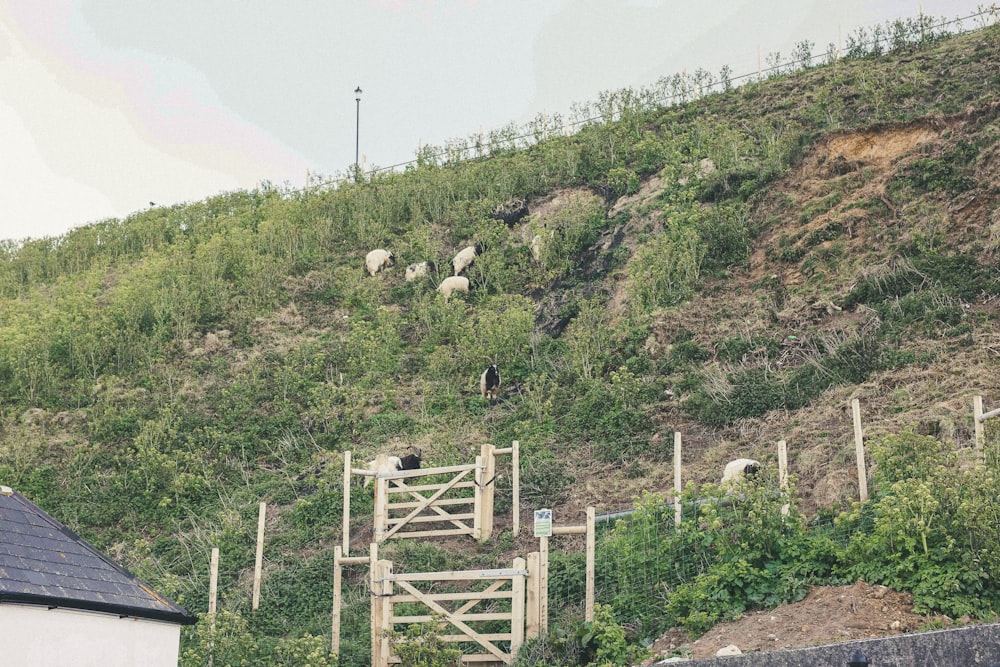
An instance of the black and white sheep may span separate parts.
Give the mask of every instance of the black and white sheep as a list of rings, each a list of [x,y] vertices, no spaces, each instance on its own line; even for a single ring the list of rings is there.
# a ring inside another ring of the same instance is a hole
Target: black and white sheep
[[[386,268],[394,266],[395,260],[393,253],[384,249],[376,249],[371,251],[366,255],[365,262],[366,270],[371,276],[375,276],[379,272]]]
[[[400,458],[400,470],[415,470],[420,469],[422,452],[419,448],[411,447],[417,453],[408,453]]]
[[[458,276],[470,266],[471,266],[477,256],[481,254],[483,250],[482,245],[476,245],[467,247],[458,252],[454,257],[452,261],[455,276]]]
[[[423,262],[409,264],[405,272],[405,281],[410,282],[418,278],[426,276],[437,268],[433,261],[425,261]]]
[[[379,468],[377,459],[372,460],[367,463],[367,468],[373,472],[378,474],[382,474],[394,472],[402,470],[402,461],[400,457],[396,456],[388,456],[384,465]],[[364,480],[363,487],[367,488],[374,477],[366,475]]]
[[[499,370],[497,364],[492,364],[481,374],[480,383],[481,396],[492,401],[497,399],[497,397],[501,381]]]
[[[447,302],[452,293],[457,291],[467,293],[469,292],[469,279],[463,276],[449,276],[442,281],[436,290],[443,294],[446,302]]]
[[[756,475],[760,469],[760,464],[757,460],[746,458],[741,458],[730,461],[726,464],[721,482],[721,484],[726,485],[734,483],[738,480],[744,478],[750,478]]]

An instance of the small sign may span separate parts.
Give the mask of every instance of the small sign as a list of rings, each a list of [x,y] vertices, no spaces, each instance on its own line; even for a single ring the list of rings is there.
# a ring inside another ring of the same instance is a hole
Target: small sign
[[[552,537],[552,509],[540,509],[534,511],[534,537]]]

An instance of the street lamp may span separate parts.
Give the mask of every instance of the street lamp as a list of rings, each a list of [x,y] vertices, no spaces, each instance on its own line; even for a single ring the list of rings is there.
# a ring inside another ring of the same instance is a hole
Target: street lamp
[[[360,180],[359,155],[359,126],[360,106],[360,102],[362,94],[362,90],[359,85],[354,91],[356,100],[356,146],[355,171],[356,181]]]

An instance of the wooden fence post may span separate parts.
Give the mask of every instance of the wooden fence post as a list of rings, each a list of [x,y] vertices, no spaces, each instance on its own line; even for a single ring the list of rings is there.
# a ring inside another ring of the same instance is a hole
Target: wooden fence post
[[[481,457],[485,466],[482,483],[481,530],[479,540],[484,541],[489,540],[492,536],[494,521],[495,482],[496,472],[496,459],[493,444],[484,444],[481,448]]]
[[[596,568],[595,557],[596,546],[595,525],[595,508],[589,505],[586,510],[586,590],[585,613],[585,621],[594,621],[595,585],[595,572]]]
[[[370,627],[371,635],[371,663],[373,667],[380,667],[382,664],[380,658],[381,641],[380,608],[377,596],[380,591],[380,579],[377,543],[371,543],[369,557],[369,589],[371,593]]]
[[[540,555],[539,572],[540,576],[539,581],[539,626],[540,636],[546,636],[548,628],[548,598],[549,560],[548,537],[539,537],[539,551]]]
[[[511,644],[510,651],[512,658],[515,658],[520,647],[524,642],[525,632],[525,576],[515,576],[512,580],[512,599]],[[524,570],[526,565],[525,559],[518,557],[513,560],[512,566],[514,570]]]
[[[333,593],[333,603],[331,623],[332,632],[331,637],[331,653],[335,655],[339,655],[340,649],[340,630],[341,620],[340,616],[342,601],[342,568],[341,559],[343,554],[341,546],[334,546],[334,570]]]
[[[349,555],[350,532],[350,499],[352,455],[351,450],[344,451],[343,497],[342,543],[343,556]]]
[[[266,512],[266,502],[260,502],[259,509],[257,532],[257,540],[255,558],[255,565],[252,598],[252,610],[256,610],[259,608],[262,573],[263,546]]]
[[[210,585],[208,607],[208,614],[215,615],[217,608],[217,589],[219,561],[219,548],[213,548],[211,552],[210,577]]]
[[[483,459],[481,455],[476,457],[476,468],[474,472],[474,499],[473,520],[474,524],[473,531],[473,539],[477,541],[481,541],[482,530],[483,504],[483,484],[485,477],[483,466]]]
[[[973,397],[974,420],[975,447],[977,463],[984,463],[984,437],[983,414],[983,399],[981,395],[977,395]]]
[[[210,620],[210,633],[208,667],[213,667],[214,663],[214,650],[216,623],[217,597],[217,588],[219,561],[219,548],[213,548],[211,553],[210,570],[210,585],[208,607],[208,613]]]
[[[682,458],[681,449],[681,433],[675,431],[674,436],[674,518],[675,526],[680,526],[682,518],[681,499],[682,482],[681,475]]]
[[[854,428],[854,433],[856,452],[859,493],[860,501],[865,503],[868,499],[867,478],[865,458],[865,452],[861,419],[860,404],[858,399],[852,399],[851,403]]]
[[[778,448],[779,480],[779,485],[782,492],[787,492],[788,486],[788,475],[787,448],[785,440],[779,440],[777,444]],[[787,503],[782,505],[781,512],[782,516],[788,516],[790,509],[790,504]]]
[[[389,633],[395,627],[392,621],[393,609],[391,598],[393,591],[393,583],[389,579],[392,573],[392,561],[380,560],[378,564],[380,584],[379,589],[379,605],[380,631],[379,667],[388,667],[391,651],[389,639]]]
[[[380,475],[376,475],[374,479],[375,488],[374,495],[374,510],[373,525],[374,540],[376,543],[381,542],[386,530],[388,509],[387,511],[388,495],[388,480]],[[386,470],[388,467],[388,457],[384,454],[378,454],[376,461],[376,470]]]
[[[540,587],[540,552],[530,552],[527,558],[527,569],[528,569],[525,622],[526,626],[525,638],[529,640],[537,638],[540,634],[539,613]]]
[[[520,483],[519,464],[519,441],[516,440],[512,442],[512,497],[513,507],[512,511],[513,535],[516,538],[519,534],[520,525],[519,490]]]

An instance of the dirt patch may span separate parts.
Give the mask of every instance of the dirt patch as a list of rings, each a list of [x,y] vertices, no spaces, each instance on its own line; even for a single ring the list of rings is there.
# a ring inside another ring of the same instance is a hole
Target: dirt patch
[[[879,638],[916,631],[931,625],[939,627],[950,625],[951,620],[943,616],[926,616],[912,612],[912,595],[860,581],[852,585],[833,587],[813,587],[803,600],[771,610],[748,613],[738,620],[718,625],[692,642],[682,630],[674,629],[657,639],[651,648],[655,656],[641,664],[649,665],[671,655],[679,655],[695,659],[715,656],[718,650],[731,644],[738,646],[742,652],[763,652],[820,645],[860,639]]]

